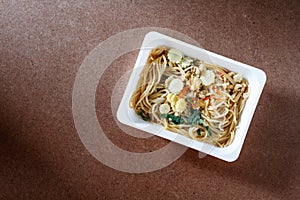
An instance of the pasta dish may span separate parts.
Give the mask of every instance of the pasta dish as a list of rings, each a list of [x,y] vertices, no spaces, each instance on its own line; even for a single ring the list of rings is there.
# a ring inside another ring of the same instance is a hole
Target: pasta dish
[[[229,146],[233,141],[242,111],[250,92],[248,82],[243,76],[235,72],[230,71],[218,65],[208,63],[196,58],[192,58],[184,54],[176,49],[162,46],[156,48],[151,51],[146,64],[141,73],[135,90],[132,95],[129,104],[136,114],[144,120],[161,125],[167,130],[180,134],[198,141],[206,142],[221,147]]]

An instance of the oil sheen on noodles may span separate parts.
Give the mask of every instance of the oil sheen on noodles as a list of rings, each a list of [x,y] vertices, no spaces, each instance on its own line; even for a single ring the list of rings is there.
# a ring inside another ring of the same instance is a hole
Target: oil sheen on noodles
[[[195,140],[210,143],[220,147],[224,147],[231,144],[235,136],[237,127],[242,110],[249,95],[249,88],[247,80],[237,73],[228,70],[222,67],[204,62],[204,61],[186,56],[176,49],[171,49],[167,47],[158,47],[151,51],[146,64],[140,75],[136,89],[132,95],[129,104],[136,114],[146,121],[162,125],[167,130],[178,133]]]

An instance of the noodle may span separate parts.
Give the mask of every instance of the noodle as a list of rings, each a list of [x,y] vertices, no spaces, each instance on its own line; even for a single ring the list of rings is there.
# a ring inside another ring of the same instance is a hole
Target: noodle
[[[167,130],[175,132],[198,141],[210,143],[220,147],[224,147],[229,145],[233,142],[240,116],[250,92],[247,80],[238,74],[216,65],[207,63],[198,59],[194,59],[184,55],[176,49],[172,49],[165,47],[158,47],[151,51],[146,64],[142,71],[138,81],[136,89],[132,95],[129,103],[131,108],[144,120],[162,125]]]

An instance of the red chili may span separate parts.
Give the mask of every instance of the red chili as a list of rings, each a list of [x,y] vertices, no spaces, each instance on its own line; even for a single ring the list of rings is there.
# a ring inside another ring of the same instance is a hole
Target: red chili
[[[210,96],[203,98],[204,101],[208,100],[212,97]]]

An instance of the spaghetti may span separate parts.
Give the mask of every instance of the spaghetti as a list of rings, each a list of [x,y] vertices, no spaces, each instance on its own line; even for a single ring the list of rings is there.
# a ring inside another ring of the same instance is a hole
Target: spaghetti
[[[162,125],[167,130],[178,133],[195,140],[210,143],[220,147],[224,147],[230,145],[233,141],[242,110],[249,95],[249,86],[247,80],[237,73],[228,70],[219,66],[186,56],[176,49],[164,47],[158,47],[151,51],[146,64],[140,75],[136,89],[132,95],[129,103],[131,108],[144,120]]]

